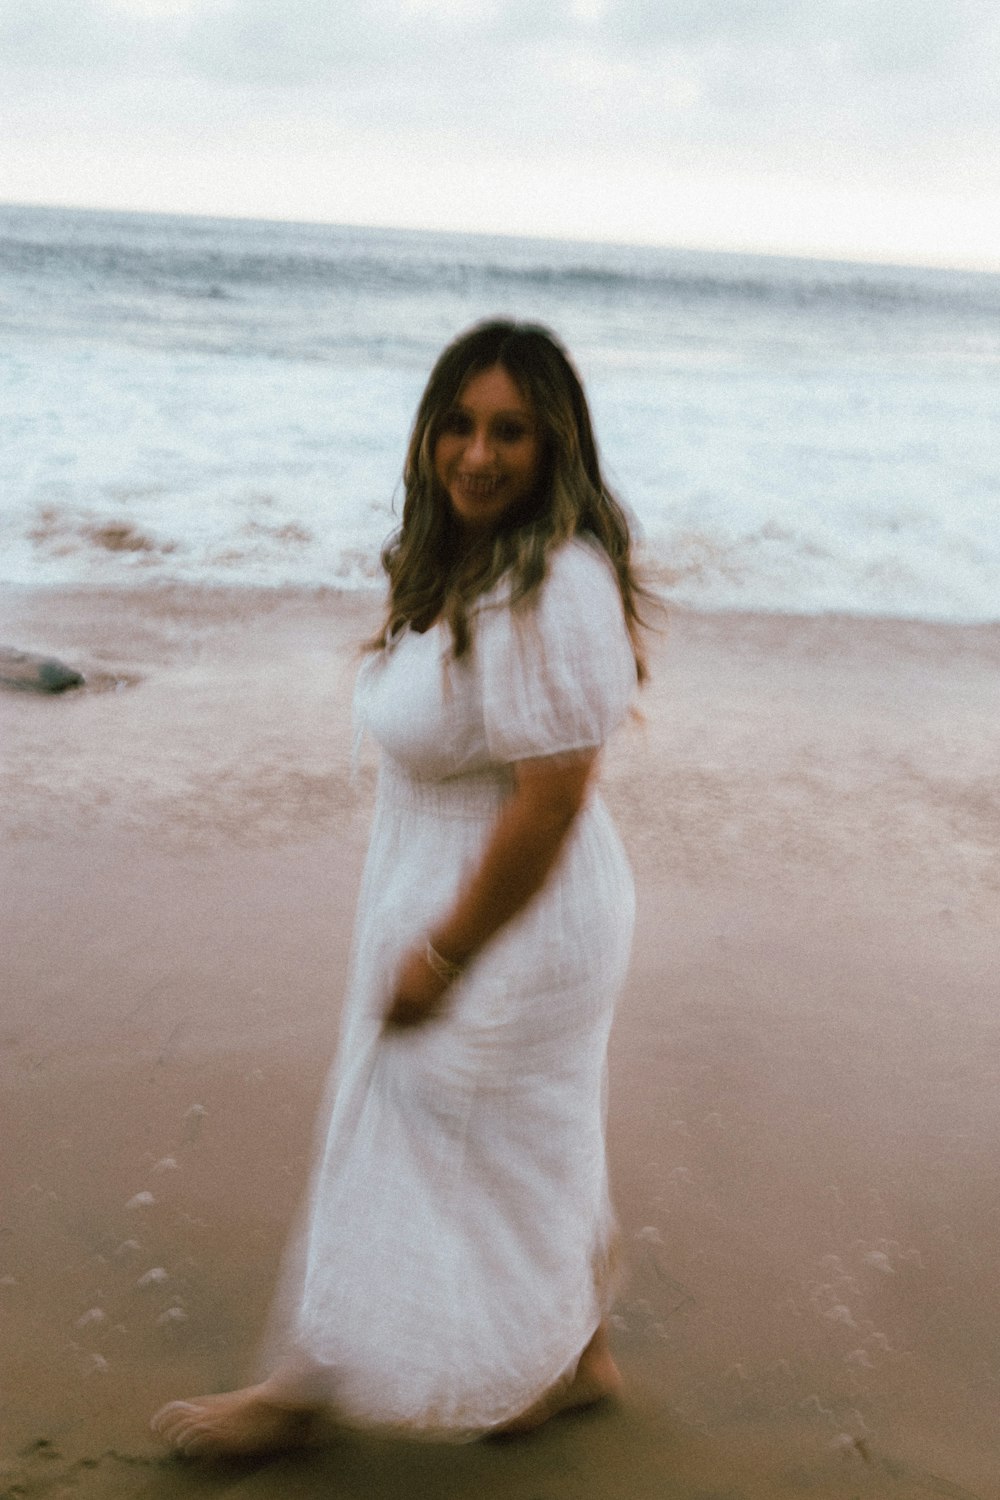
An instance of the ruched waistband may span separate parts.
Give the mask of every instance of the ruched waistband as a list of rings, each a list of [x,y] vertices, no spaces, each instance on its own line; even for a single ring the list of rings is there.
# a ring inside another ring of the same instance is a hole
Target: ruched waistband
[[[385,806],[416,811],[438,816],[483,820],[495,815],[512,790],[513,775],[501,767],[439,779],[416,779],[390,757],[383,755],[379,770],[378,787],[379,799]]]

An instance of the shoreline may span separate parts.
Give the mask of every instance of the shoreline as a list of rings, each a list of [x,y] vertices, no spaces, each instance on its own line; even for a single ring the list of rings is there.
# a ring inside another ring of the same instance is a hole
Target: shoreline
[[[653,683],[605,761],[604,789],[637,873],[639,921],[633,966],[612,1039],[609,1150],[628,1268],[613,1335],[628,1389],[623,1406],[556,1423],[525,1443],[441,1449],[354,1436],[238,1475],[246,1495],[413,1495],[692,1500],[710,1493],[916,1500],[945,1491],[990,1500],[1000,1457],[993,1418],[1000,1371],[995,1174],[1000,1043],[995,974],[1000,804],[995,780],[1000,629],[815,617],[674,615],[652,646]],[[98,591],[0,603],[0,641],[54,651],[85,639],[99,669],[129,674],[133,686],[54,699],[0,693],[4,770],[0,975],[6,994],[0,1046],[3,1374],[0,1384],[0,1494],[169,1499],[217,1488],[220,1480],[162,1455],[145,1422],[163,1399],[240,1380],[253,1360],[280,1248],[308,1169],[313,1116],[332,1054],[372,788],[371,747],[352,781],[349,694],[358,646],[378,612],[375,596],[201,598],[199,609]],[[34,622],[47,633],[40,642],[11,636]]]
[[[377,615],[384,593],[384,580],[380,571],[368,584],[339,582],[281,583],[203,581],[139,576],[112,581],[0,580],[0,620],[16,618],[16,600],[32,610],[36,601],[52,599],[60,610],[67,604],[116,600],[141,604],[172,603],[176,610],[185,603],[195,617],[206,601],[254,602],[275,609],[290,605],[372,608]],[[814,622],[890,628],[1000,632],[1000,618],[953,618],[915,614],[881,613],[840,608],[807,611],[769,607],[754,608],[730,606],[704,607],[669,598],[670,574],[663,564],[640,560],[640,569],[654,591],[663,591],[664,618],[743,621]],[[222,618],[217,608],[213,616]]]

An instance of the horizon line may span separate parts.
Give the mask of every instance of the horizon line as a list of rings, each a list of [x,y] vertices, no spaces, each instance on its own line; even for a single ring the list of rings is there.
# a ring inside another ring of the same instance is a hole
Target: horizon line
[[[854,266],[871,266],[899,270],[933,270],[989,276],[1000,275],[1000,260],[993,262],[932,258],[904,259],[891,255],[853,253],[809,247],[792,248],[758,244],[743,245],[661,240],[657,238],[624,240],[610,236],[531,233],[476,228],[458,228],[427,224],[403,224],[377,221],[367,222],[330,220],[324,217],[278,217],[266,214],[222,212],[212,214],[165,208],[142,208],[109,204],[3,199],[0,207],[142,217],[157,217],[231,223],[265,224],[434,235],[586,246],[606,246],[624,249],[643,249],[738,257],[742,256]]]

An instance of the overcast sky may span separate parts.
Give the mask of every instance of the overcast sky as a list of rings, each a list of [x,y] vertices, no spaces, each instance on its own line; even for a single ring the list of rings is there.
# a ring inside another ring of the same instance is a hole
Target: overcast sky
[[[0,0],[0,200],[515,233],[1000,267],[1000,0]]]

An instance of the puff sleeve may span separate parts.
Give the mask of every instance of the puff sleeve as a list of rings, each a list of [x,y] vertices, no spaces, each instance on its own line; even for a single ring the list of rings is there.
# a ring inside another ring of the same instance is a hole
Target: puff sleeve
[[[508,762],[601,746],[624,719],[636,688],[636,667],[617,583],[610,563],[596,547],[576,539],[560,547],[550,558],[548,572],[535,597],[517,610],[505,605],[501,597],[486,604],[477,616],[475,647],[482,683],[485,734],[490,760]]]

